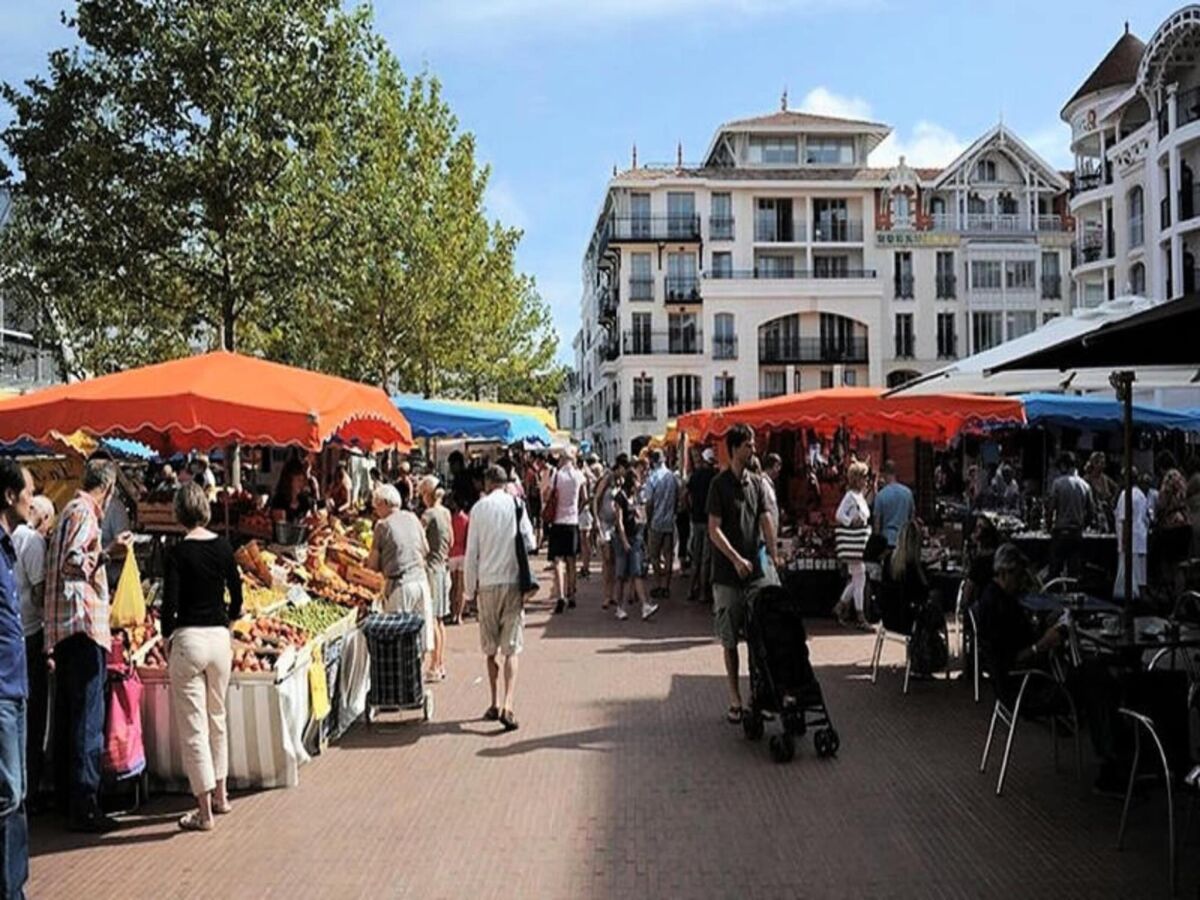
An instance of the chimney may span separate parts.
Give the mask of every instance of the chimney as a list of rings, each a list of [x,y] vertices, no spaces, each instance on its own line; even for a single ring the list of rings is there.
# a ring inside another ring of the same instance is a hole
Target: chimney
[[[632,149],[632,168],[637,170],[637,152],[636,143],[634,143]]]
[[[683,164],[682,143],[678,141],[677,146],[677,168],[681,169],[683,168]]]

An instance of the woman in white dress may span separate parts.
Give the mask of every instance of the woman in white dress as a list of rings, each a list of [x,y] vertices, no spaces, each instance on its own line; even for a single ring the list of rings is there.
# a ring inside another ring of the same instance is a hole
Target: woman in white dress
[[[1138,598],[1147,582],[1147,570],[1146,563],[1149,527],[1150,523],[1149,504],[1146,496],[1138,485],[1136,473],[1133,478],[1132,502],[1133,512],[1132,525],[1133,573],[1132,590],[1134,599]],[[1125,591],[1125,562],[1124,541],[1125,495],[1123,489],[1117,498],[1114,510],[1114,517],[1117,537],[1118,557],[1118,568],[1114,588],[1114,598],[1124,599]]]
[[[839,623],[845,625],[850,623],[851,602],[855,611],[855,622],[860,627],[869,628],[864,612],[866,581],[866,570],[863,556],[870,533],[870,508],[863,494],[869,469],[865,463],[855,462],[849,466],[847,481],[848,488],[836,512],[836,542],[838,559],[846,563],[849,573],[849,579],[834,610]]]

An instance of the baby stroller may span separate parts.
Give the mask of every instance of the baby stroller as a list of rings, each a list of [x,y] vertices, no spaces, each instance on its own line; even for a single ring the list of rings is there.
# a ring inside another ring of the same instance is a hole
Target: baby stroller
[[[832,726],[820,687],[810,663],[800,601],[778,586],[766,586],[749,597],[747,616],[747,637],[751,686],[751,703],[742,720],[745,737],[753,741],[763,738],[765,713],[778,714],[784,733],[771,736],[769,744],[771,756],[778,763],[790,762],[795,752],[795,739],[803,736],[809,728],[817,728],[813,735],[814,749],[820,758],[836,756],[840,743],[838,732]]]

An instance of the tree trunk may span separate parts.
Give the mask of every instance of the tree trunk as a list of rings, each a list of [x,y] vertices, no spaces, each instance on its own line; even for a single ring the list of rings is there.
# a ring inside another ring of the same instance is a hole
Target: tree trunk
[[[225,447],[226,483],[236,491],[242,489],[240,447],[234,443]],[[235,338],[235,332],[236,320],[233,302],[228,300],[224,304],[223,313],[221,341],[223,349],[230,352],[235,352],[236,343]]]

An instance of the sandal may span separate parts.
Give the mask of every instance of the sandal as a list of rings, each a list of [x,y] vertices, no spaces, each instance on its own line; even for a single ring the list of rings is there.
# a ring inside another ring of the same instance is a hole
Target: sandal
[[[485,721],[497,721],[500,717],[500,711],[498,707],[490,705],[481,718]]]
[[[727,711],[726,719],[728,723],[736,725],[742,723],[743,713],[743,708],[732,704]]]
[[[193,810],[180,817],[178,824],[181,830],[188,831],[211,831],[214,826],[211,820],[206,823],[202,820],[198,812]]]
[[[519,726],[512,711],[510,710],[503,710],[499,716],[499,720],[503,726],[505,732],[509,732],[517,730]]]

